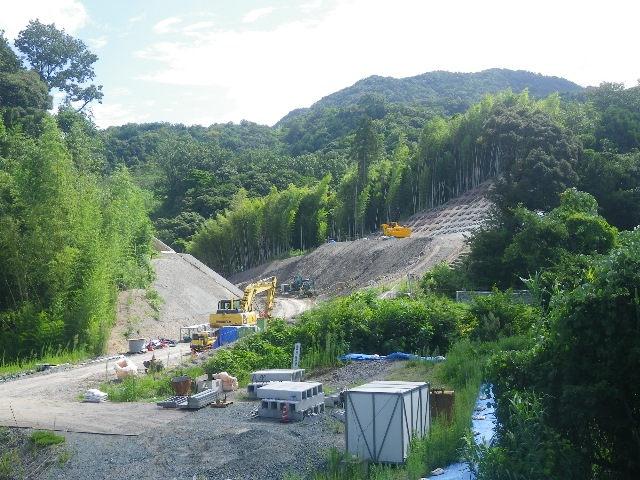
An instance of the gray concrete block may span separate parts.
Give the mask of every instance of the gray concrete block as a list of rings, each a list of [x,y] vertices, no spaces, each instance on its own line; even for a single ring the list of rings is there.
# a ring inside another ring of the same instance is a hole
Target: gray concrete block
[[[305,369],[269,369],[265,370],[255,371],[250,374],[250,383],[263,383],[277,381],[290,381],[299,382],[303,380],[305,373]]]

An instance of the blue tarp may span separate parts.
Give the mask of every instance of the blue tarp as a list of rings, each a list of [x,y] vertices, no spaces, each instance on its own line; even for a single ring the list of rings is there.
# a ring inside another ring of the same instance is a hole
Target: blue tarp
[[[225,326],[220,328],[219,332],[213,347],[214,349],[226,344],[233,342],[251,333],[258,331],[258,326],[251,326],[243,325],[241,326]]]
[[[220,328],[213,349],[218,348],[223,345],[238,340],[239,336],[239,327],[235,326],[226,326]]]
[[[372,354],[352,353],[343,355],[340,359],[344,361],[349,360],[365,360],[406,359],[404,360],[412,359],[416,359],[428,361],[433,361],[440,362],[445,360],[445,357],[440,356],[430,357],[422,357],[415,355],[408,354],[400,352],[395,352],[385,356],[381,356],[376,354]]]

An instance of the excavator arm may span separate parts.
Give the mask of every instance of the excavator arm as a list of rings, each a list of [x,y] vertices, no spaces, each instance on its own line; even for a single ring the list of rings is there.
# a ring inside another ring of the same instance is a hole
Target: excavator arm
[[[266,315],[268,316],[273,308],[276,289],[277,280],[275,276],[263,279],[248,285],[245,289],[243,297],[240,302],[240,308],[245,312],[254,310],[254,299],[257,294],[265,291],[267,292],[266,307]]]
[[[245,289],[242,299],[223,299],[218,302],[218,310],[214,313],[210,314],[209,321],[212,328],[216,329],[224,326],[255,325],[257,321],[257,314],[254,310],[254,299],[256,295],[267,290],[267,298],[265,315],[269,316],[274,304],[274,300],[276,289],[276,276],[272,277],[263,279],[248,285]]]

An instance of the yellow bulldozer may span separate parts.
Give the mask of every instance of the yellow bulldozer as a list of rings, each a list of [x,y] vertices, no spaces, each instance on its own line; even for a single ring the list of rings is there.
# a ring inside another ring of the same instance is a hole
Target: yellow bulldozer
[[[200,331],[192,333],[191,338],[190,346],[191,350],[198,352],[205,351],[213,348],[215,342],[217,337],[216,332],[207,330],[205,331]]]
[[[242,298],[224,299],[219,301],[217,312],[209,315],[209,322],[212,329],[218,329],[225,326],[257,325],[258,314],[255,309],[254,300],[256,295],[263,292],[267,292],[266,304],[264,316],[268,317],[274,305],[277,280],[274,276],[250,284],[246,287]]]
[[[411,233],[411,228],[398,225],[395,221],[390,224],[383,223],[381,226],[383,231],[383,235],[389,237],[402,238],[406,238],[410,237]]]

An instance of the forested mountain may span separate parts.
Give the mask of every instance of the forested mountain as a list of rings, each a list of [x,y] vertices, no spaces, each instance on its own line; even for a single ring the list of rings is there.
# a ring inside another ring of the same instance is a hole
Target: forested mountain
[[[487,94],[464,113],[443,117],[411,104],[391,104],[379,96],[365,95],[355,104],[339,108],[315,109],[272,128],[248,122],[200,127],[164,124],[115,126],[103,132],[109,165],[128,165],[142,186],[153,189],[159,202],[153,217],[160,236],[176,248],[187,248],[226,275],[245,269],[292,250],[306,250],[329,238],[347,238],[377,230],[382,222],[400,219],[425,208],[437,206],[496,175],[502,176],[498,193],[505,208],[521,204],[546,211],[558,205],[559,195],[566,187],[577,187],[595,194],[603,215],[617,227],[628,230],[639,223],[637,182],[638,162],[638,88],[625,89],[618,84],[605,84],[564,100],[559,93],[536,99],[526,90],[516,94],[509,90],[493,95]]]
[[[409,104],[426,108],[440,115],[451,115],[464,112],[475,103],[479,102],[486,94],[496,94],[505,90],[509,90],[518,93],[527,88],[531,95],[540,98],[556,92],[565,93],[578,92],[584,89],[578,85],[563,78],[542,75],[520,70],[516,71],[494,68],[475,73],[458,73],[442,71],[434,71],[411,77],[397,79],[392,77],[372,76],[359,81],[352,86],[324,97],[309,108],[295,110],[279,121],[276,125],[309,111],[325,108],[341,108],[358,103],[365,96],[379,96],[388,103]]]

